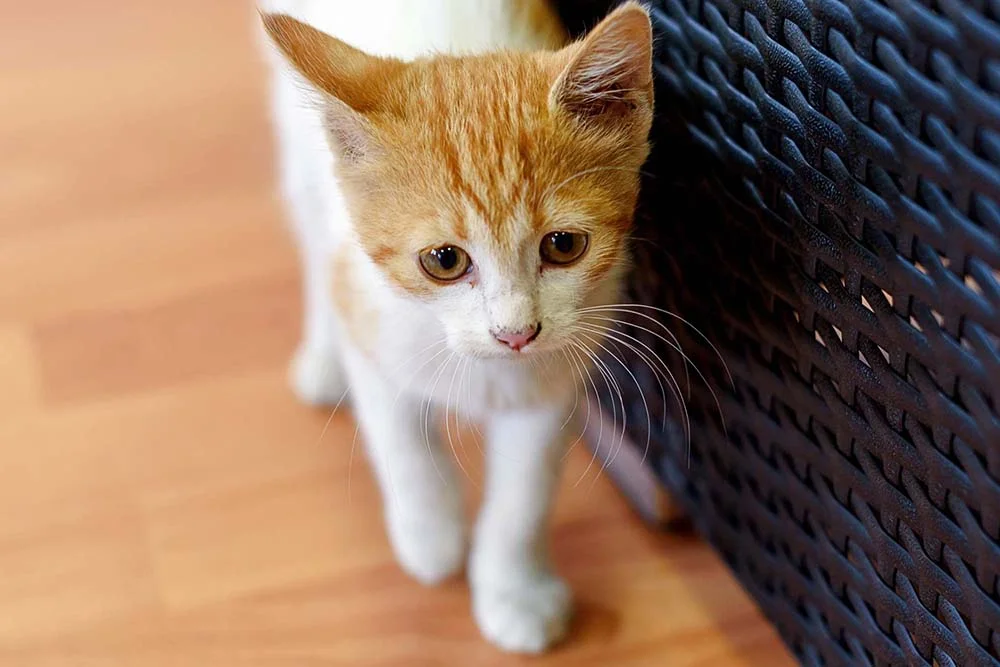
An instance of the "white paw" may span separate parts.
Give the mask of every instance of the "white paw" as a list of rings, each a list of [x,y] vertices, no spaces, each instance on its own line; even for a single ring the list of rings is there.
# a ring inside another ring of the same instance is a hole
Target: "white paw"
[[[344,398],[347,388],[346,377],[342,369],[337,351],[331,346],[310,346],[302,345],[296,352],[291,364],[290,379],[294,392],[302,402],[313,406],[335,405]]]
[[[570,591],[564,581],[552,575],[545,575],[542,579],[517,583],[473,585],[474,614],[481,632],[491,642],[501,649],[509,652],[536,654],[542,652],[563,638],[567,632],[572,611],[572,603]]]
[[[466,546],[464,526],[459,515],[453,518],[443,515],[417,519],[397,516],[389,519],[388,526],[389,535],[397,560],[404,571],[423,585],[437,584],[457,574],[464,565]]]

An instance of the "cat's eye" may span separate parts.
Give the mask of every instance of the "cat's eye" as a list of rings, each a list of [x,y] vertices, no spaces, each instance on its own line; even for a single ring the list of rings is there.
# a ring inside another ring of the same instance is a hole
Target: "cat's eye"
[[[459,279],[468,272],[471,267],[471,259],[465,251],[455,246],[446,245],[422,251],[419,256],[419,261],[422,268],[429,276],[439,281],[448,282]]]
[[[540,251],[542,260],[549,264],[562,266],[571,264],[581,258],[588,248],[589,238],[586,234],[578,232],[558,231],[547,234],[541,242]]]

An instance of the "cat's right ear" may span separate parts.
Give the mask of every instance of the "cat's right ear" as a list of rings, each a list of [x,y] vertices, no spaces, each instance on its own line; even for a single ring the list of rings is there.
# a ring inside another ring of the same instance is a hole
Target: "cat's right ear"
[[[636,128],[644,135],[648,132],[653,110],[652,35],[648,10],[638,2],[630,1],[619,6],[602,21],[582,40],[564,49],[560,54],[569,58],[550,92],[550,106],[569,112],[581,121]]]
[[[261,13],[261,19],[266,33],[292,67],[323,96],[324,119],[332,146],[344,161],[358,162],[370,157],[379,148],[373,129],[365,115],[378,111],[384,104],[387,94],[405,67],[403,61],[372,56],[287,15]]]

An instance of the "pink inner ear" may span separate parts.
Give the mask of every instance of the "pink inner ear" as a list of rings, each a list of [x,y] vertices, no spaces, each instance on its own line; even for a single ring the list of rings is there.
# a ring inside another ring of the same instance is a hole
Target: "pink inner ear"
[[[330,98],[325,102],[326,106],[324,116],[325,126],[328,133],[332,148],[337,156],[347,164],[356,164],[371,157],[375,147],[375,142],[370,125],[363,117],[336,98]]]
[[[575,114],[591,117],[612,113],[625,114],[633,112],[638,105],[651,100],[652,72],[651,30],[647,14],[636,5],[614,13],[594,30],[583,42],[578,53],[557,81],[554,92],[554,101]]]

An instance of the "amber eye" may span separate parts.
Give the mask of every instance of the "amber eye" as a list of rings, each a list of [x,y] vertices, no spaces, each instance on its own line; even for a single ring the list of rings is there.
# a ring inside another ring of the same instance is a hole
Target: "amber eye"
[[[588,248],[589,238],[586,234],[577,232],[557,231],[548,234],[543,238],[540,249],[540,253],[544,262],[554,265],[568,265],[581,258]]]
[[[437,280],[448,282],[456,280],[464,275],[471,267],[471,261],[467,253],[460,248],[453,246],[442,246],[435,248],[428,249],[420,253],[419,260],[422,268],[429,276]]]

